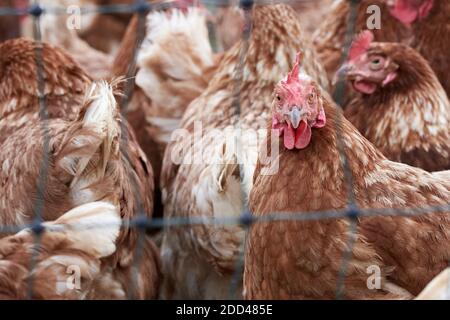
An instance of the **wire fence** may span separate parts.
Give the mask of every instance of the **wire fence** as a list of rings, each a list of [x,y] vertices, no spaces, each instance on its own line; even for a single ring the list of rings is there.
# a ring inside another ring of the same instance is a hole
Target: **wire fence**
[[[122,227],[139,230],[130,286],[136,289],[146,231],[162,228],[202,225],[219,226],[242,226],[247,232],[254,223],[269,223],[283,221],[315,221],[329,219],[346,219],[350,220],[347,244],[348,249],[343,256],[336,289],[336,299],[345,298],[345,278],[348,265],[351,260],[359,218],[378,216],[395,216],[416,217],[428,214],[449,214],[450,204],[437,206],[400,208],[360,208],[354,199],[352,171],[347,160],[341,132],[337,128],[338,147],[348,192],[347,207],[341,210],[320,211],[309,214],[286,212],[278,212],[258,217],[252,216],[244,200],[242,214],[238,217],[215,218],[200,216],[160,218],[149,219],[145,213],[142,199],[138,199],[138,211],[131,220],[123,220]],[[42,63],[42,48],[37,46],[35,53],[36,71],[36,81],[38,85],[39,107],[39,114],[44,142],[44,150],[37,183],[38,196],[34,207],[33,218],[29,224],[17,225],[0,225],[0,234],[12,234],[29,227],[34,233],[36,245],[39,245],[43,232],[48,231],[42,224],[43,220],[44,196],[49,165],[48,153],[50,136],[47,126],[48,115],[46,102],[44,69]],[[81,7],[81,15],[125,13],[138,15],[137,39],[133,49],[132,60],[126,75],[127,81],[121,106],[122,117],[126,118],[126,110],[133,92],[137,58],[140,46],[145,37],[146,27],[146,17],[149,12],[178,7],[179,3],[175,1],[148,2],[144,0],[137,0],[131,4],[122,4]],[[235,113],[239,118],[241,113],[240,92],[244,60],[247,53],[252,27],[252,7],[257,4],[293,3],[297,0],[240,0],[239,5],[244,11],[244,27],[239,62],[235,72],[234,104]],[[41,42],[41,18],[43,14],[61,15],[67,13],[67,8],[58,6],[41,6],[37,0],[29,3],[27,7],[21,8],[0,7],[0,16],[31,16],[33,20],[33,35],[35,41]],[[351,0],[350,9],[341,63],[346,60],[354,32],[359,0]],[[242,272],[244,264],[245,246],[244,240],[230,286],[230,298],[238,297],[237,291],[242,280]],[[339,81],[334,92],[334,99],[339,106],[344,103],[345,89],[344,81]],[[217,7],[230,5],[229,0],[200,0],[204,4]],[[127,157],[125,146],[128,142],[124,121],[122,125],[122,134],[121,147]],[[30,275],[28,287],[28,297],[33,298],[33,279]],[[30,260],[30,271],[35,266],[38,250]],[[140,198],[136,182],[133,178],[135,194]],[[91,228],[111,228],[107,223]],[[134,299],[133,290],[129,290],[130,294],[128,298]],[[343,113],[338,113],[340,117],[337,121],[342,121]],[[241,188],[245,200],[244,188]],[[241,170],[241,185],[243,179]]]

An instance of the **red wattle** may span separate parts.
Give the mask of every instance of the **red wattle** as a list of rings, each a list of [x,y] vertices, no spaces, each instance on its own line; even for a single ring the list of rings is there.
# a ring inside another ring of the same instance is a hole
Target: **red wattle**
[[[299,126],[296,131],[295,140],[295,147],[298,149],[302,149],[306,148],[309,144],[311,139],[311,127],[307,124],[308,123],[304,120],[300,122]]]
[[[419,14],[416,9],[410,6],[407,2],[403,1],[398,1],[393,9],[391,9],[391,15],[393,16],[405,24],[408,25],[412,24],[417,18]]]
[[[293,128],[289,125],[286,126],[284,130],[284,145],[287,149],[291,150],[294,148],[295,144],[295,132]]]

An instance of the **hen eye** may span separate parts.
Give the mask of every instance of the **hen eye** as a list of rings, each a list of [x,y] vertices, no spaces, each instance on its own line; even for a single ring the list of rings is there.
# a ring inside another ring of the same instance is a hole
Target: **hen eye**
[[[370,68],[375,71],[381,69],[383,66],[383,59],[379,57],[376,57],[370,61]]]
[[[308,96],[308,101],[311,105],[314,101],[315,95],[314,93],[310,93]]]
[[[277,94],[276,99],[279,101],[281,101],[281,97],[278,95]]]

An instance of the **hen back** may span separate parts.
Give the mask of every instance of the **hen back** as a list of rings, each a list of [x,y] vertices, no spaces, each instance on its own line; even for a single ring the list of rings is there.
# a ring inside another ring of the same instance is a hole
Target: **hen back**
[[[1,223],[21,224],[29,221],[37,211],[37,199],[45,197],[41,214],[44,219],[53,220],[77,205],[107,198],[117,204],[123,219],[131,219],[141,213],[145,213],[147,218],[151,218],[153,203],[153,172],[130,127],[117,113],[116,102],[104,85],[93,85],[90,79],[63,50],[44,44],[40,45],[29,40],[20,39],[5,43],[0,48],[2,52],[0,74],[2,78],[0,90],[3,94],[2,117],[0,124],[3,169],[0,173],[1,189],[0,206],[2,210]],[[112,265],[120,266],[121,272],[129,272],[138,235],[137,229],[123,229],[119,237],[117,253],[111,258]],[[45,81],[45,104],[49,119],[41,122],[39,114],[39,101],[37,96],[35,53],[42,49],[43,58],[43,77]],[[154,257],[149,257],[148,268],[155,271],[153,276],[158,280],[157,251],[152,249]],[[145,297],[156,297],[158,285],[145,292]],[[107,102],[111,111],[95,111]],[[44,188],[41,196],[35,183],[40,183]],[[15,68],[21,60],[28,68]],[[43,173],[41,169],[44,159],[48,162]],[[42,173],[45,178],[37,179]],[[115,130],[104,131],[107,127]],[[110,126],[104,127],[105,121]]]

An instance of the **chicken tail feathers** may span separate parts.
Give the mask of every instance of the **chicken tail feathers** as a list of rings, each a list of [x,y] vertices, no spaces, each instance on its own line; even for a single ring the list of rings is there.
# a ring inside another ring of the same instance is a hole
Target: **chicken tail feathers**
[[[92,84],[88,90],[85,98],[85,102],[80,114],[78,120],[73,123],[68,131],[62,144],[64,148],[59,152],[58,163],[61,168],[70,174],[74,176],[73,185],[90,169],[95,168],[97,176],[104,176],[108,161],[113,157],[118,155],[119,149],[120,127],[119,113],[114,95],[114,89],[117,81],[114,81],[110,84],[105,81],[101,81]]]

